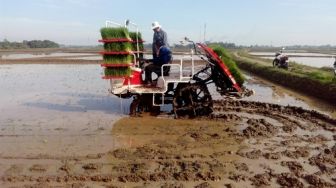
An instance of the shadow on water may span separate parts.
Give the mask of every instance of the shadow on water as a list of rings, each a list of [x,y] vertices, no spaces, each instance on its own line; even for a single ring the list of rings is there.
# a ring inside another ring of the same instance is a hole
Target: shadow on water
[[[27,102],[22,105],[26,105],[25,106],[41,108],[45,109],[58,111],[65,112],[77,112],[98,111],[103,112],[109,114],[113,113],[118,114],[126,114],[130,111],[128,109],[132,99],[121,99],[115,96],[109,96],[97,95],[89,93],[74,93],[68,92],[70,93],[54,93],[50,96],[60,97],[64,97],[68,100],[71,99],[71,102],[58,102],[54,100],[50,101],[45,101]]]

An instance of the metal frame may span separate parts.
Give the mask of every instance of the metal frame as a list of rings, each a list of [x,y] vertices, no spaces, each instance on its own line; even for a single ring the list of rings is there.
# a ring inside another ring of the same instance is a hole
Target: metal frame
[[[129,21],[130,20],[126,20],[125,23],[125,27],[128,27],[129,23],[130,24],[136,28],[136,36],[137,50],[138,57],[140,57],[139,42],[138,36],[139,34],[139,29],[138,25],[134,23]]]
[[[110,26],[108,25],[114,25],[121,26],[122,28],[123,25],[113,21],[107,20],[105,22],[105,26],[108,27]]]

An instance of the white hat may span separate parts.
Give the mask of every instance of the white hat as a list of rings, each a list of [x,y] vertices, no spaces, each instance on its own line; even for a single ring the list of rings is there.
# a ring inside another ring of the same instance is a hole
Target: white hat
[[[161,28],[161,24],[160,26],[159,22],[156,21],[152,23],[152,29],[159,28]]]

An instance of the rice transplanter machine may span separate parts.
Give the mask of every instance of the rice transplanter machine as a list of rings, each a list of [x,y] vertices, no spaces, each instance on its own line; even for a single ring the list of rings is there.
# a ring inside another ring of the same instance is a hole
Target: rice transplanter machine
[[[143,56],[144,52],[139,50],[139,44],[144,42],[137,37],[134,41],[126,38],[103,39],[98,41],[105,44],[122,42],[127,41],[137,45],[136,51],[106,51],[99,52],[103,55],[117,55],[128,54],[133,56],[132,63],[126,65],[118,64],[108,64],[104,63],[100,65],[106,68],[122,66],[126,66],[131,70],[129,75],[125,76],[110,76],[106,75],[102,78],[109,80],[110,86],[109,92],[121,98],[127,98],[134,97],[130,107],[130,114],[134,115],[142,110],[146,110],[159,112],[160,106],[167,104],[171,104],[175,117],[186,116],[200,116],[209,115],[212,111],[213,103],[211,95],[208,88],[208,84],[214,84],[216,91],[222,94],[235,93],[239,94],[243,90],[237,83],[222,59],[209,47],[205,44],[201,43],[195,43],[187,38],[183,39],[192,46],[189,53],[177,55],[173,54],[175,60],[171,63],[162,65],[161,70],[163,73],[164,67],[169,67],[170,70],[168,74],[164,74],[156,79],[156,87],[148,87],[143,84],[144,74],[143,65],[144,67],[146,60]],[[137,25],[127,20],[124,25],[110,21],[106,21],[106,27],[128,27],[132,25],[136,27],[136,34],[139,35],[139,33]]]

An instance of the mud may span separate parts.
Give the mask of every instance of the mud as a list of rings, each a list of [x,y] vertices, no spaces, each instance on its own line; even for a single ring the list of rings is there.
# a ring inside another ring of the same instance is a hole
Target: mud
[[[271,176],[267,173],[263,173],[265,174],[258,174],[253,177],[250,178],[250,181],[252,181],[252,185],[257,186],[255,187],[266,186],[270,186]]]
[[[45,155],[37,153],[19,157],[13,156],[0,156],[0,179],[1,187],[119,187],[284,187],[336,187],[336,153],[335,130],[336,120],[325,115],[295,107],[253,102],[228,100],[224,101],[214,101],[214,113],[206,119],[180,120],[173,119],[168,116],[151,117],[144,113],[142,118],[123,118],[115,124],[110,135],[118,138],[117,143],[106,143],[111,149],[107,152],[55,157],[52,152]],[[121,146],[115,149],[115,145]]]
[[[329,183],[327,182],[315,175],[306,175],[304,178],[309,184],[316,187],[325,188],[330,187],[330,188],[334,186],[332,183]]]
[[[276,127],[269,123],[264,119],[254,120],[256,119],[250,119],[246,122],[249,126],[244,130],[243,131],[244,135],[248,138],[257,137],[270,137],[278,132],[277,127]]]
[[[277,183],[284,187],[299,188],[303,188],[304,186],[304,184],[297,178],[292,175],[293,174],[287,173],[283,173],[279,175],[278,174]]]

